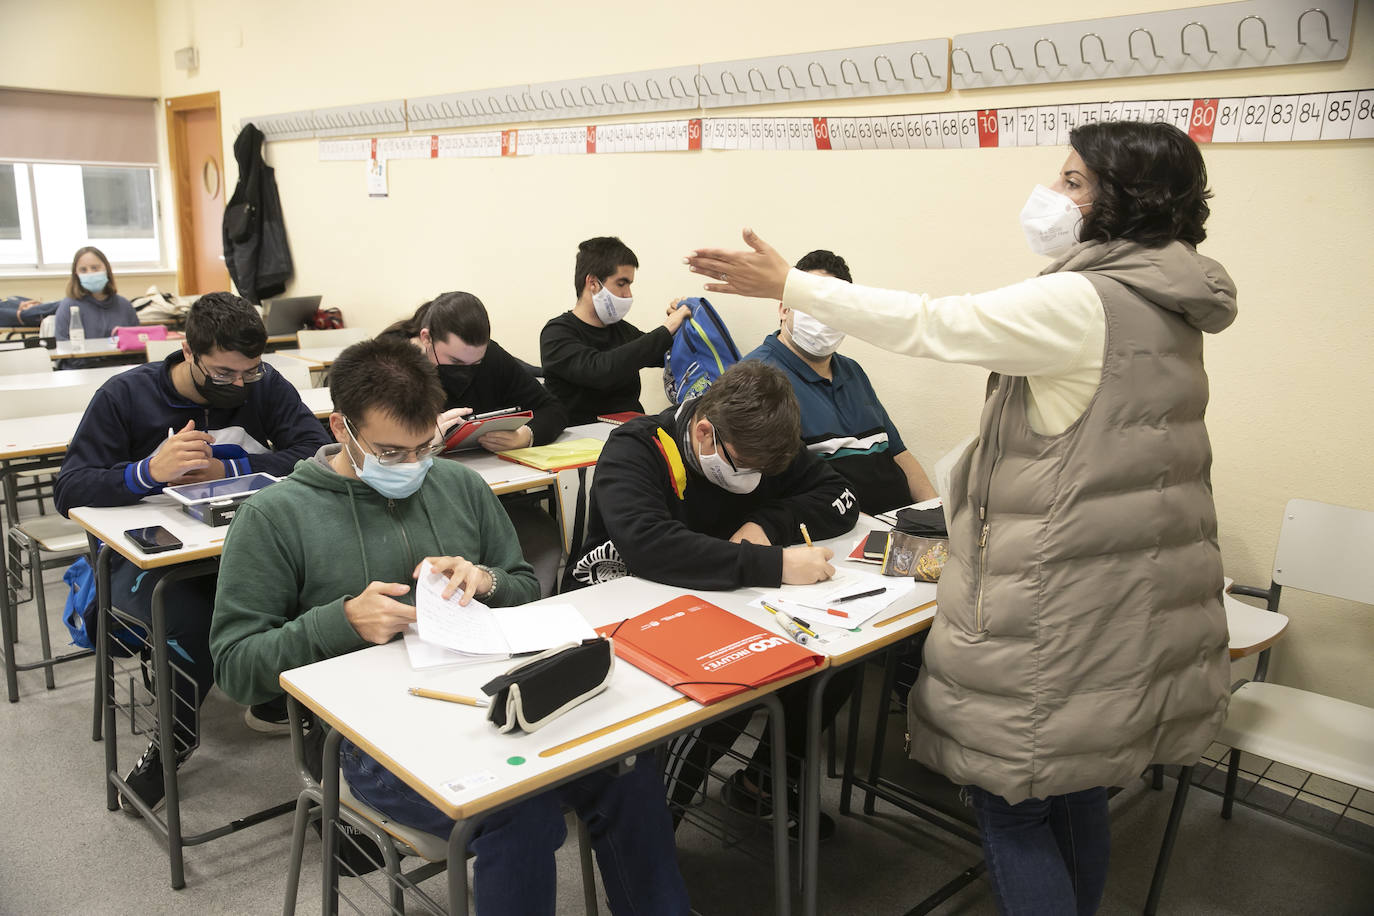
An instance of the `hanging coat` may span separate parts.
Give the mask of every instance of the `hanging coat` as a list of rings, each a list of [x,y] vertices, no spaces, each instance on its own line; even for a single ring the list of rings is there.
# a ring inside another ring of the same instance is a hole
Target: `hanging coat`
[[[226,267],[240,295],[253,303],[282,294],[293,270],[284,224],[282,209],[272,168],[266,165],[261,152],[264,134],[250,123],[243,128],[233,144],[239,173],[237,185],[225,211],[223,225],[223,243]]]

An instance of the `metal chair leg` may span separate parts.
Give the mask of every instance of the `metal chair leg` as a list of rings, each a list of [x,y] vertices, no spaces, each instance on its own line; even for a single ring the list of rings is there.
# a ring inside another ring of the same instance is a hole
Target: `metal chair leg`
[[[576,822],[578,847],[583,881],[584,901],[585,912],[590,916],[597,916],[599,911],[596,888],[591,841],[586,824],[574,815]]]
[[[299,794],[293,824],[292,843],[283,908],[283,916],[294,916],[296,907],[300,876],[302,868],[305,834],[309,824],[311,808],[315,805],[308,789]]]
[[[1166,873],[1181,820],[1192,779],[1194,767],[1190,765],[1180,768],[1177,787],[1165,831],[1144,912],[1146,916],[1154,916],[1161,896]]]
[[[46,600],[40,552],[36,543],[31,541],[29,548],[29,560],[30,578],[38,615],[40,642],[43,660],[48,661],[53,659],[48,621]],[[54,665],[49,664],[44,667],[46,690],[55,690]]]
[[[846,747],[842,778],[839,811],[844,815],[850,814],[857,754],[858,736],[861,719],[861,705],[866,669],[866,665],[861,668],[849,701],[849,715],[846,736]]]
[[[888,712],[891,699],[891,693],[895,685],[897,665],[897,652],[895,648],[889,648],[885,662],[884,677],[879,695],[874,737],[867,782],[870,786],[876,784],[879,778],[887,728]],[[875,806],[875,795],[869,789],[865,794],[863,809],[864,814],[873,815]]]
[[[1157,791],[1162,790],[1164,782],[1164,770],[1163,765],[1155,764],[1151,766],[1152,778],[1151,784],[1153,789]]]
[[[1240,758],[1240,749],[1232,748],[1229,755],[1227,773],[1221,815],[1223,819],[1231,819],[1239,768]]]

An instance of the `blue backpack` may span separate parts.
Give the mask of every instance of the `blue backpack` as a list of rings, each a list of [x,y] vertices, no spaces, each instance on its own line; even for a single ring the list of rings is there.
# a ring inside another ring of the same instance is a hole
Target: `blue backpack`
[[[683,300],[681,304],[691,307],[691,314],[675,333],[664,363],[664,389],[669,401],[675,405],[704,393],[730,366],[739,361],[740,354],[723,322],[716,311],[706,299],[694,297]]]

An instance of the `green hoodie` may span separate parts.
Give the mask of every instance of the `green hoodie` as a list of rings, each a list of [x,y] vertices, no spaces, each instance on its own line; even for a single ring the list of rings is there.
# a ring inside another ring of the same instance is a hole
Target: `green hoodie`
[[[524,561],[513,526],[501,505],[482,478],[456,461],[436,460],[417,493],[405,499],[389,500],[361,481],[337,474],[324,462],[341,447],[330,444],[311,459],[299,461],[290,476],[252,498],[238,510],[224,545],[210,639],[217,683],[231,697],[244,704],[261,703],[280,694],[279,673],[367,646],[346,618],[343,604],[375,581],[413,585],[412,572],[426,556],[459,556],[493,568],[497,586],[492,605],[513,606],[539,598],[539,585],[530,565]],[[413,604],[413,591],[396,600]]]

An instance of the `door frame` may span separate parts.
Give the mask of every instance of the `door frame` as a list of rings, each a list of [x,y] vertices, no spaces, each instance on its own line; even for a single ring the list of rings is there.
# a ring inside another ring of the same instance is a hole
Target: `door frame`
[[[185,295],[199,286],[193,242],[194,232],[191,205],[191,183],[196,177],[189,161],[185,138],[184,124],[185,112],[213,108],[220,142],[220,189],[227,206],[226,171],[223,152],[223,138],[219,91],[165,98],[169,158],[176,215],[178,258],[178,294]]]

